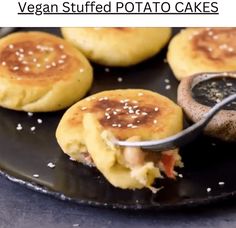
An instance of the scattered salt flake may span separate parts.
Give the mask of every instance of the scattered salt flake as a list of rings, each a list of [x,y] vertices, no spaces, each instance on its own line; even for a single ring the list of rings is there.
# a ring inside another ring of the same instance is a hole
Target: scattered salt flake
[[[171,85],[166,85],[165,88],[166,90],[170,90],[171,89]]]
[[[224,182],[219,182],[218,184],[221,186],[222,186],[226,183]]]
[[[207,188],[207,191],[208,193],[211,192],[211,188]]]
[[[55,168],[56,165],[54,163],[50,162],[46,165],[50,168]]]
[[[42,124],[43,120],[42,122],[42,119],[37,119],[38,124]]]
[[[166,82],[164,83],[170,83],[170,80],[168,79],[163,80]]]
[[[118,82],[122,82],[123,80],[123,78],[122,77],[118,77],[117,80]]]
[[[33,125],[30,129],[31,131],[35,131],[36,129],[35,125],[34,127]]]
[[[39,174],[33,174],[33,177],[38,178],[39,176]]]
[[[73,224],[73,227],[77,227],[81,225],[78,224]]]
[[[18,122],[16,129],[16,130],[21,131],[23,128],[21,124],[19,123]]]
[[[33,116],[33,113],[32,112],[28,112],[27,115],[31,117]]]
[[[110,69],[108,68],[103,69],[106,71],[104,72],[110,72]]]

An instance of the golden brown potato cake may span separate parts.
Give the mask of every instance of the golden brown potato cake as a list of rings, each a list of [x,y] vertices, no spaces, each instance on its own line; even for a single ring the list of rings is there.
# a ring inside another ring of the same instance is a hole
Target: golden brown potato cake
[[[0,40],[0,106],[11,109],[33,112],[42,112],[59,110],[69,106],[83,97],[90,87],[92,82],[92,69],[86,58],[75,48],[71,44],[56,36],[41,32],[20,32],[6,36]]]
[[[173,71],[175,76],[180,80],[193,74],[203,72],[216,72],[231,71],[236,70],[236,28],[189,28],[183,30],[172,39],[169,45],[168,52],[167,56],[168,62]]]
[[[169,39],[171,34],[171,28],[62,28],[61,30],[64,38],[72,43],[88,57],[92,61],[103,65],[110,66],[117,66],[123,67],[132,65],[136,64],[153,56],[156,54],[165,46]]]

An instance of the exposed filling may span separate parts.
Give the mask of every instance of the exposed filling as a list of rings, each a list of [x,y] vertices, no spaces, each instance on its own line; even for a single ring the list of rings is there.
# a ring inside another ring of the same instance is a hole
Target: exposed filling
[[[103,128],[99,123],[94,115],[90,113],[85,113],[83,121],[85,143],[89,153],[95,165],[108,180],[112,184],[117,187],[134,189],[146,187],[155,192],[158,190],[151,186],[156,178],[161,178],[163,173],[170,178],[175,178],[175,174],[174,167],[182,165],[180,157],[177,150],[168,151],[160,153],[142,151],[140,148],[128,148],[130,147],[123,148],[115,146],[112,142],[112,136],[110,132],[103,129]],[[133,136],[127,140],[133,141],[140,140],[138,136]]]
[[[211,60],[216,61],[224,61],[228,59],[235,58],[236,60],[236,29],[234,28],[207,28],[200,31],[196,31],[190,38],[192,40],[192,44],[193,48],[196,52],[200,52],[205,55],[205,56]]]

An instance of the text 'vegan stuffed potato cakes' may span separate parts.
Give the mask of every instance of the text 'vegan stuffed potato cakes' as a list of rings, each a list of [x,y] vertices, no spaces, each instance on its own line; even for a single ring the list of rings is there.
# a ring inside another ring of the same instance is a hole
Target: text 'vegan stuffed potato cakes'
[[[170,38],[171,32],[171,28],[62,28],[61,30],[63,35],[65,39],[71,42],[83,52],[86,56],[88,58],[94,62],[104,65],[111,66],[119,66],[123,67],[132,65],[136,64],[153,56],[159,52],[163,48]]]
[[[162,173],[171,178],[175,177],[174,167],[181,165],[180,157],[177,150],[175,150],[158,153],[147,151],[143,152],[140,148],[123,148],[115,146],[111,143],[111,138],[114,137],[123,140],[140,140],[161,139],[177,133],[182,129],[182,111],[180,107],[175,104],[169,99],[151,91],[135,89],[105,91],[91,96],[78,102],[65,113],[58,126],[56,133],[57,140],[63,151],[71,157],[79,162],[89,165],[94,165],[98,168],[111,184],[117,187],[134,189],[146,187],[151,188],[155,178],[161,177]]]
[[[172,39],[169,45],[167,57],[169,63],[176,77],[180,80],[193,74],[203,72],[216,72],[231,71],[236,70],[236,28],[189,28],[183,30]]]
[[[0,40],[0,106],[11,109],[33,112],[40,112],[53,111],[61,109],[71,105],[83,97],[92,84],[92,69],[86,58],[75,48],[69,43],[58,37],[41,32],[19,32],[5,37]]]

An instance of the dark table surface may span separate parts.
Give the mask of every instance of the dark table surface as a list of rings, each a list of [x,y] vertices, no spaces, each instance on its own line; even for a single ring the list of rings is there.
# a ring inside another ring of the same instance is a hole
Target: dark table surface
[[[208,206],[196,208],[167,211],[137,211],[133,212],[129,211],[111,210],[99,208],[80,206],[73,203],[61,201],[52,197],[30,190],[18,184],[11,182],[3,177],[0,177],[0,228],[35,228],[39,227],[50,228],[84,227],[88,228],[103,227],[121,228],[128,227],[142,228],[149,227],[182,227],[236,227],[236,200],[234,199]]]

